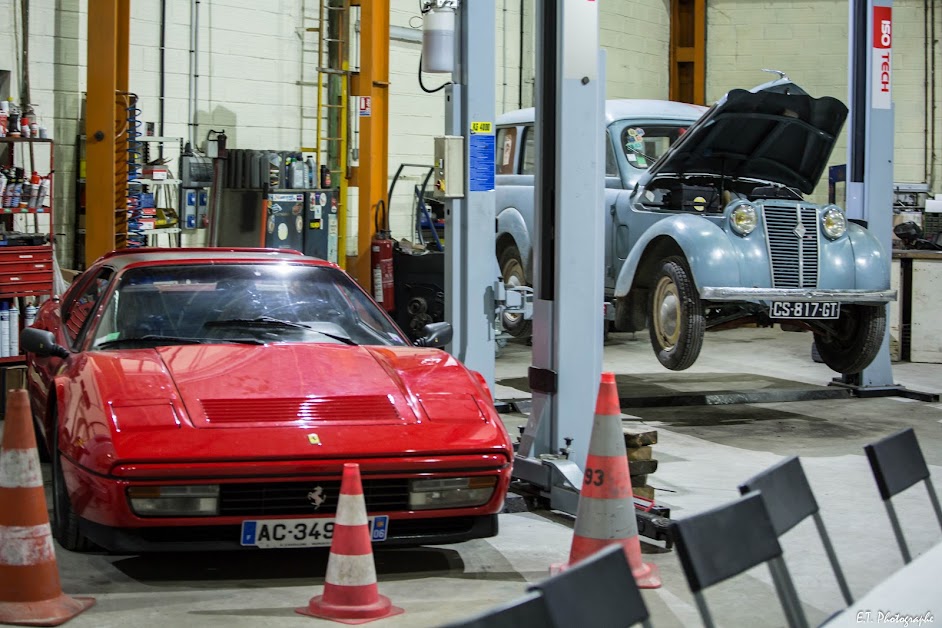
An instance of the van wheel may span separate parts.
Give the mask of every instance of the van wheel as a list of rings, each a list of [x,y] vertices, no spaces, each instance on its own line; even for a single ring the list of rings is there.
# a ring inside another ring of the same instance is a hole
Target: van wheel
[[[684,370],[695,362],[701,350],[705,328],[705,320],[702,305],[684,259],[679,257],[670,257],[663,261],[655,277],[654,287],[650,292],[648,327],[653,349],[660,363],[670,370]]]
[[[515,287],[527,285],[523,264],[518,248],[513,245],[507,245],[499,252],[498,258],[502,279],[505,285]],[[525,338],[530,336],[532,331],[532,321],[525,319],[522,314],[504,313],[502,317],[503,328],[512,336],[518,338]]]

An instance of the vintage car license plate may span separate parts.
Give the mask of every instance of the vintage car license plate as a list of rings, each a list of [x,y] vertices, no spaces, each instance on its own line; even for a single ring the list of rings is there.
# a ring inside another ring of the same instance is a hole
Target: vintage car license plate
[[[840,312],[840,302],[792,302],[774,301],[771,305],[771,317],[779,319],[835,319],[839,318]]]
[[[334,518],[309,518],[307,519],[272,519],[243,521],[241,532],[241,545],[263,548],[330,546],[336,528]],[[381,542],[386,540],[389,526],[389,517],[385,515],[368,517],[370,536],[373,542]]]

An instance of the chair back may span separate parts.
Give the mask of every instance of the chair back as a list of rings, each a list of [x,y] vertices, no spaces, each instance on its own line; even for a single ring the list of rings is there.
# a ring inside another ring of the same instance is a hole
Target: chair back
[[[444,625],[440,628],[556,628],[549,615],[544,596],[538,592],[530,592],[523,597],[465,620]]]
[[[887,500],[920,481],[929,478],[930,474],[922,452],[912,428],[905,428],[874,443],[865,446],[864,450],[869,461],[882,499]]]
[[[777,536],[781,536],[803,520],[820,510],[797,455],[784,460],[741,484],[739,490],[742,495],[758,490],[762,495],[770,519]]]
[[[626,627],[648,621],[649,614],[631,571],[623,546],[619,544],[614,544],[569,567],[561,573],[532,586],[527,590],[542,592],[554,626],[602,626],[614,628]]]

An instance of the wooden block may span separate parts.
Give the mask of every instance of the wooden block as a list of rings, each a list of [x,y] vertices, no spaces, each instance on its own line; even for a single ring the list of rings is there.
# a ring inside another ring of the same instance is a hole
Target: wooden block
[[[631,483],[633,490],[637,487],[642,487],[646,485],[648,477],[647,475],[637,475],[635,476],[630,476]]]
[[[654,493],[654,488],[649,486],[641,486],[639,487],[632,487],[633,495],[639,497],[651,500],[655,500]]]
[[[630,448],[627,450],[627,454],[629,461],[651,460],[653,451],[651,446],[644,446],[636,448]]]
[[[626,446],[628,449],[652,445],[657,443],[657,431],[652,429],[627,428],[623,428],[623,432]]]
[[[651,459],[653,460],[629,460],[629,472],[631,476],[645,475],[656,472],[658,464],[657,460]]]
[[[3,369],[3,384],[5,390],[26,388],[26,366],[15,366],[13,367],[8,367]]]

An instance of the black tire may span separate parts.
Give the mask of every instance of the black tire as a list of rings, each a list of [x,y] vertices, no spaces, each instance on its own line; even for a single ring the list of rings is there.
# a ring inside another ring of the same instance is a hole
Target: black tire
[[[884,305],[874,306],[853,305],[843,307],[835,328],[830,334],[815,333],[815,341],[820,357],[827,366],[836,372],[850,374],[859,373],[873,361],[881,348],[886,326],[886,309]]]
[[[77,552],[87,552],[93,550],[96,546],[80,532],[79,519],[73,509],[64,478],[61,461],[61,452],[56,448],[55,454],[52,458],[52,478],[53,512],[50,524],[54,538],[66,550]]]
[[[526,278],[521,256],[517,247],[513,245],[507,245],[498,254],[498,258],[502,279],[506,285],[517,286],[527,286]],[[514,314],[506,313],[502,315],[502,327],[511,335],[516,338],[526,338],[531,336],[532,330],[532,321],[524,318],[522,314]]]
[[[649,320],[648,328],[653,349],[660,363],[668,369],[677,371],[687,369],[696,361],[702,347],[705,325],[705,320],[702,305],[684,259],[679,257],[671,257],[663,260],[654,279],[654,284],[650,292],[648,312]]]

